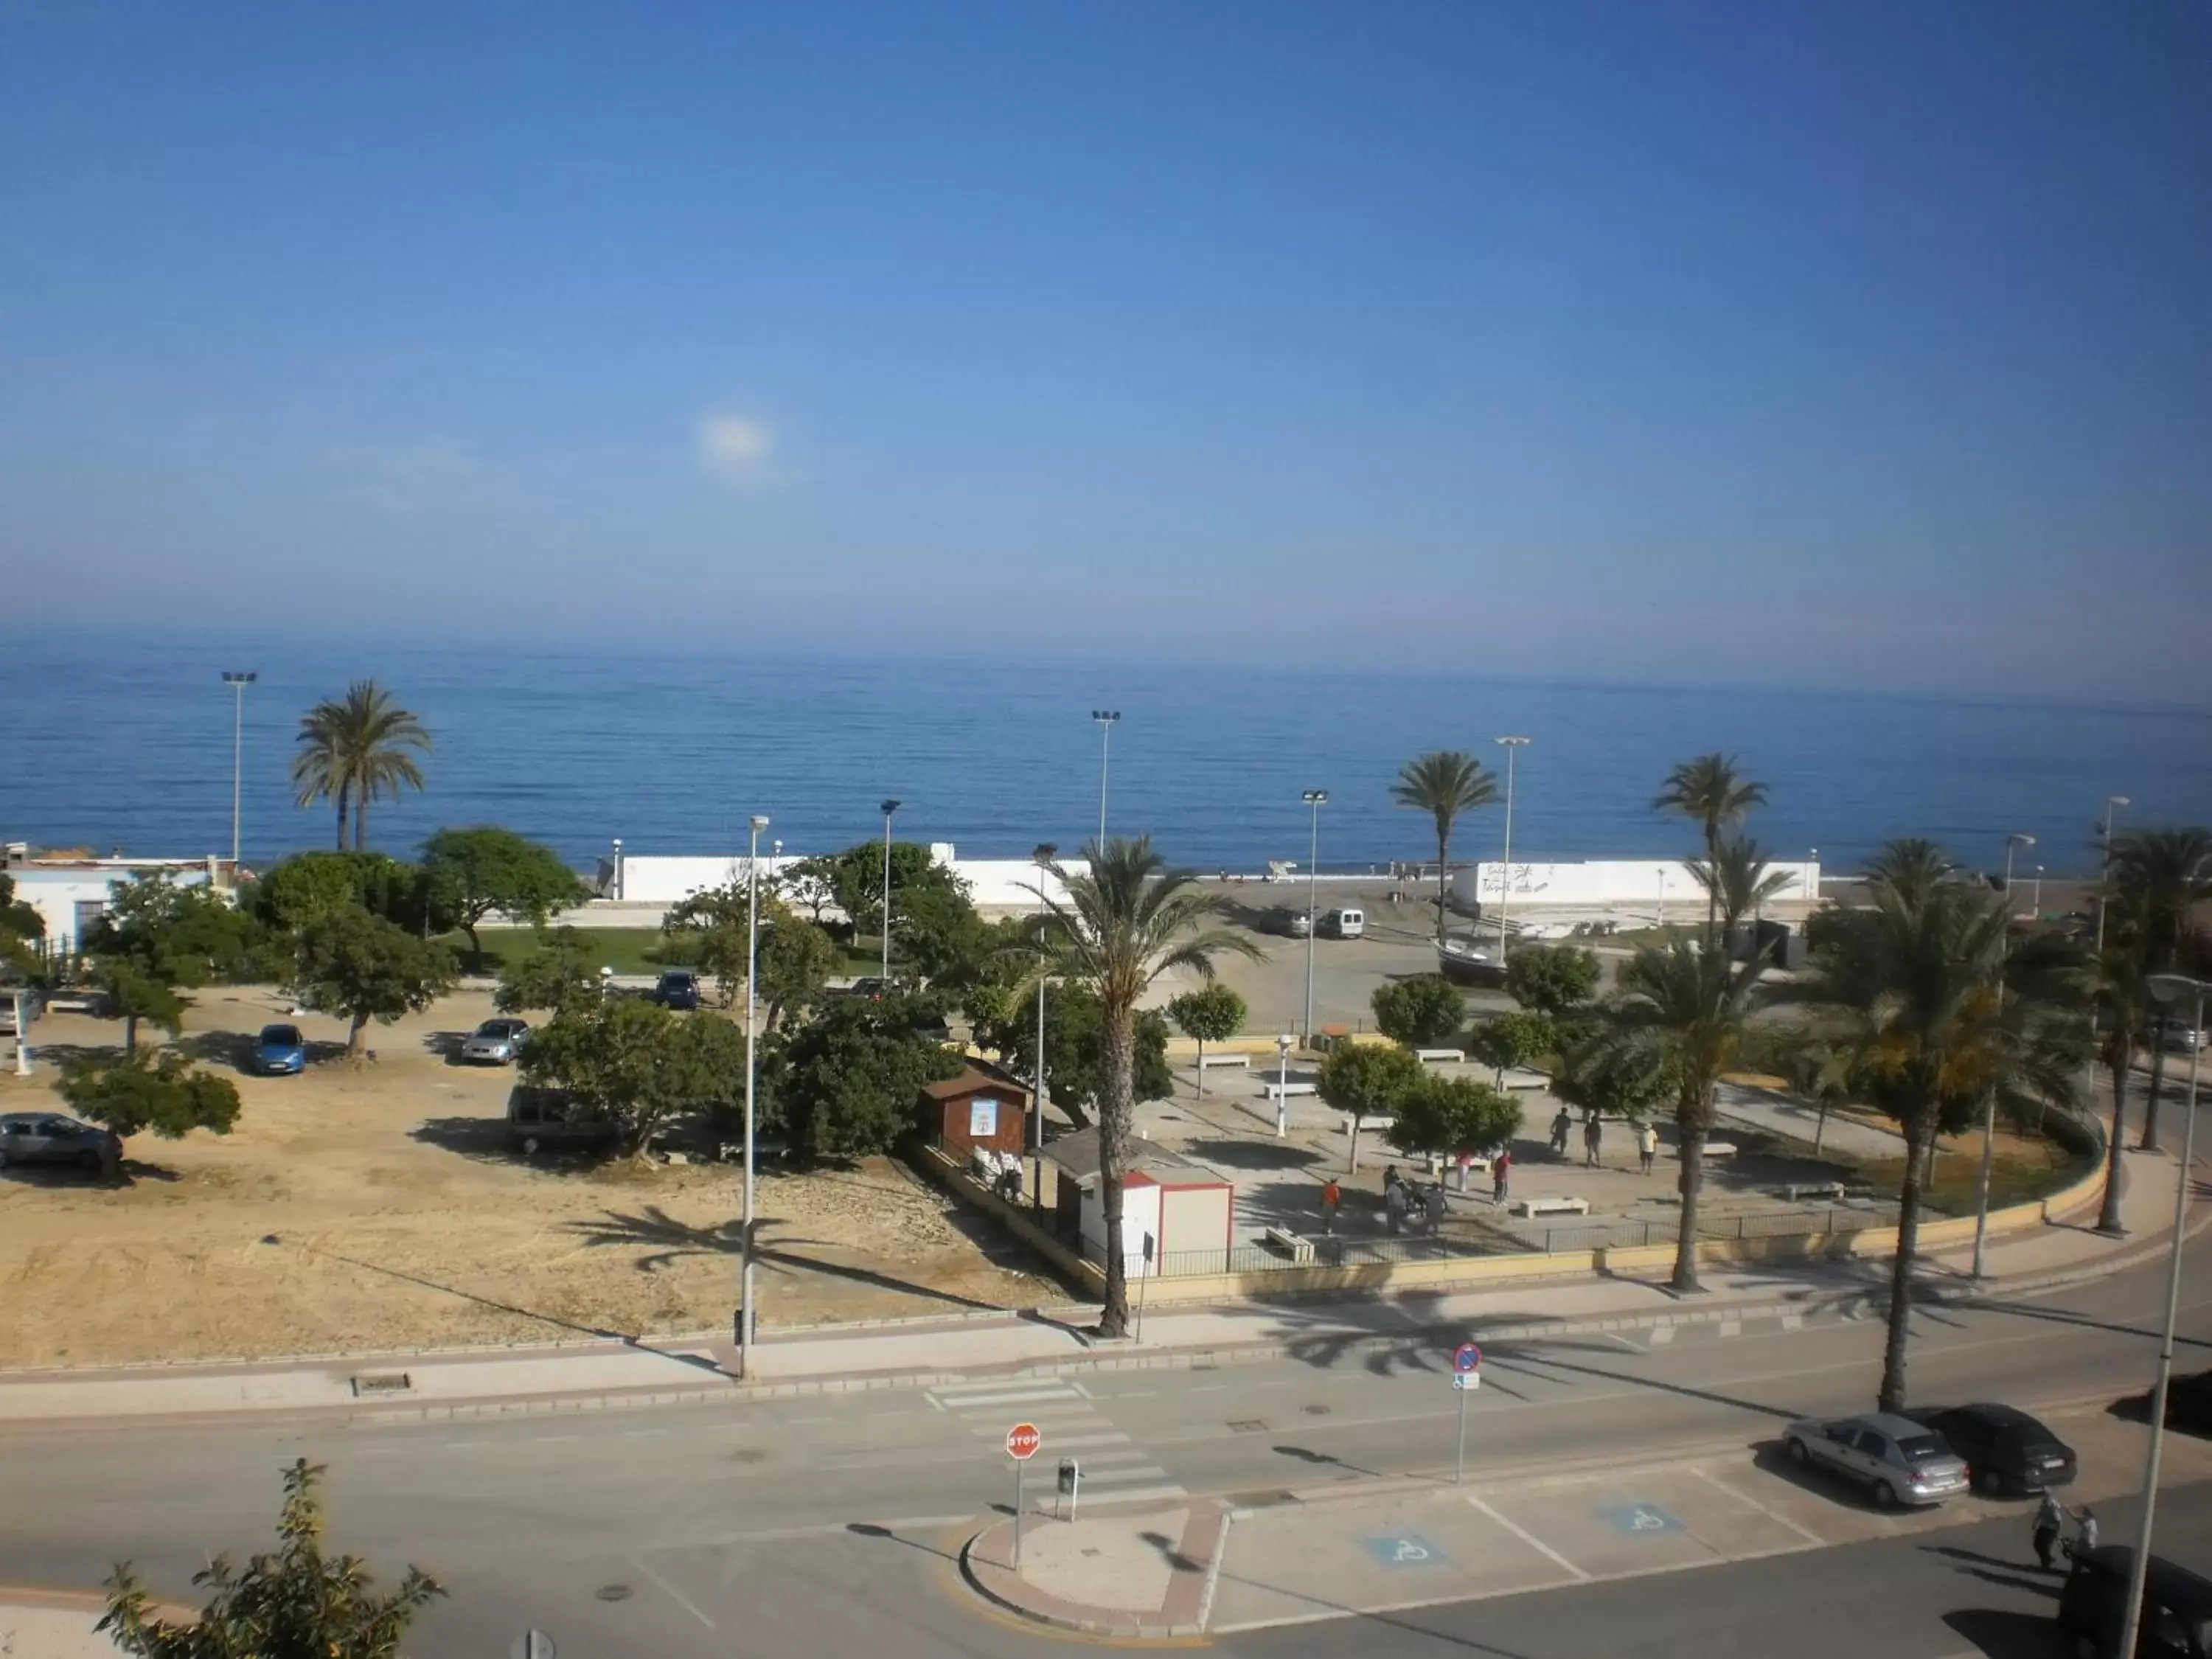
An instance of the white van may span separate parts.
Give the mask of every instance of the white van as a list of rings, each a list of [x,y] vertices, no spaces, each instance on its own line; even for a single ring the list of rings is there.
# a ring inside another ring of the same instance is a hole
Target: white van
[[[1364,913],[1358,908],[1340,908],[1328,913],[1322,917],[1322,931],[1325,936],[1342,939],[1357,939],[1364,936]]]

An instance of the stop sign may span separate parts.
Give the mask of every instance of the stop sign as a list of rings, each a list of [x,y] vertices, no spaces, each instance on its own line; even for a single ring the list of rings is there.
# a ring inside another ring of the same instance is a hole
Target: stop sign
[[[1010,1455],[1018,1461],[1027,1461],[1035,1455],[1041,1447],[1042,1440],[1041,1432],[1035,1425],[1022,1421],[1012,1426],[1006,1435],[1006,1448]]]

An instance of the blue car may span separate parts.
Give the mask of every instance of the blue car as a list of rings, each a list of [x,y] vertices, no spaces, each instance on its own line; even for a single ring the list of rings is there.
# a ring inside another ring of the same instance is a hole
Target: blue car
[[[296,1026],[280,1024],[264,1026],[258,1036],[253,1054],[253,1070],[263,1075],[298,1074],[303,1073],[307,1062],[307,1043]]]

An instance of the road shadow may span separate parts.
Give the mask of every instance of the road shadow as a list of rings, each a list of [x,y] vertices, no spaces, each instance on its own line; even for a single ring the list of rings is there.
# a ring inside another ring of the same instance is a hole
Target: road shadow
[[[2067,1651],[2063,1637],[2051,1619],[2022,1613],[1990,1609],[1964,1609],[1944,1614],[1943,1623],[1962,1640],[1972,1644],[1974,1650],[1992,1659],[2055,1659]]]
[[[9,1164],[0,1168],[0,1181],[31,1187],[54,1189],[126,1188],[144,1181],[172,1184],[182,1179],[175,1170],[125,1156],[113,1173],[81,1169],[73,1165]]]
[[[957,1554],[902,1534],[892,1528],[874,1523],[856,1522],[846,1524],[845,1531],[854,1537],[893,1542],[948,1562],[957,1562]]]

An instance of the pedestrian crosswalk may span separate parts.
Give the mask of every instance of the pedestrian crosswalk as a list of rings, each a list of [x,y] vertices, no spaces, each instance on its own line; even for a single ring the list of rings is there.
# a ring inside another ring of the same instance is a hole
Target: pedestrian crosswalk
[[[1036,1425],[1042,1442],[1034,1463],[1042,1470],[1054,1470],[1063,1456],[1079,1462],[1081,1500],[1086,1504],[1162,1500],[1186,1496],[1188,1491],[1127,1434],[1116,1428],[1080,1383],[1067,1378],[1012,1379],[945,1387],[929,1391],[930,1403],[960,1421],[976,1439],[1001,1446],[1009,1428],[1021,1421]]]

